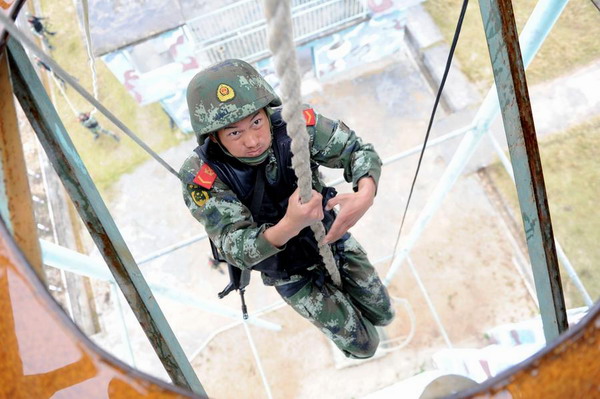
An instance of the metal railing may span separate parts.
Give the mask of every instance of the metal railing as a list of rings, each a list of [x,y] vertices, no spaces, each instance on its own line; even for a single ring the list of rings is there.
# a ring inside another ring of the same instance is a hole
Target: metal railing
[[[264,16],[262,0],[242,0],[227,6],[188,21],[186,25],[191,37],[196,44],[196,51],[201,59],[212,64],[232,57],[244,59],[249,62],[253,62],[270,55],[267,43],[267,23]],[[296,44],[298,45],[364,20],[367,16],[368,8],[359,0],[292,0],[292,26]]]

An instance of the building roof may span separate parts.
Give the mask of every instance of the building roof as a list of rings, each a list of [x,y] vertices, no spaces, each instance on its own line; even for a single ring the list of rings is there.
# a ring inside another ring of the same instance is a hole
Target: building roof
[[[149,0],[89,0],[89,23],[94,55],[99,56],[113,51],[120,48],[182,25],[184,21],[179,1]]]
[[[94,56],[100,56],[118,49],[138,42],[185,24],[185,21],[212,10],[217,6],[221,7],[232,2],[232,0],[212,2],[201,0],[89,0],[89,22]],[[79,17],[83,15],[79,5]]]

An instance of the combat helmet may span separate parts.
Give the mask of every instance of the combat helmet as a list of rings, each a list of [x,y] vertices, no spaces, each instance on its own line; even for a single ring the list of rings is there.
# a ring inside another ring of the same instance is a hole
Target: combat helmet
[[[229,59],[212,66],[196,74],[189,84],[187,90],[187,99],[192,127],[200,145],[209,134],[238,121],[267,106],[274,107],[281,105],[281,101],[273,89],[266,81],[250,64],[238,59]]]

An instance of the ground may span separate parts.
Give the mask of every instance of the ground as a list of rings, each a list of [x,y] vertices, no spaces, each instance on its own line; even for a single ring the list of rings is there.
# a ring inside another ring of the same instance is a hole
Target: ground
[[[600,33],[600,14],[592,2],[588,0],[573,0],[553,3],[556,8],[565,5],[563,12],[531,64],[527,74],[528,83],[535,84],[561,76],[589,63],[600,57],[600,49],[595,39]],[[471,1],[468,6],[460,39],[460,44],[456,52],[456,58],[462,63],[464,72],[472,82],[479,82],[479,87],[487,88],[493,80],[478,1]],[[423,4],[441,30],[447,42],[451,42],[463,0],[427,0]],[[522,0],[512,2],[517,28],[521,31],[532,11],[539,2],[535,0]]]

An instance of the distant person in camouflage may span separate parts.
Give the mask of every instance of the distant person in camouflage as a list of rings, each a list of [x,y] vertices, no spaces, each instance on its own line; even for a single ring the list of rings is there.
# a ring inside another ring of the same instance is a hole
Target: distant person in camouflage
[[[35,62],[38,67],[39,68],[51,73],[61,86],[62,87],[66,89],[65,81],[58,75],[52,71],[52,69],[44,62],[39,58],[39,57],[35,56],[34,57]]]
[[[313,177],[312,199],[304,204],[300,204],[296,178],[291,167],[290,139],[286,133],[286,125],[277,109],[282,103],[269,84],[248,64],[240,60],[228,60],[198,73],[188,85],[187,97],[192,123],[199,145],[181,167],[184,200],[193,216],[203,224],[218,253],[227,263],[241,269],[260,271],[264,284],[274,287],[291,307],[315,325],[349,357],[361,359],[372,357],[380,342],[375,326],[388,325],[395,316],[388,293],[359,243],[347,232],[372,205],[381,169],[381,161],[371,145],[363,143],[344,123],[326,118],[307,106],[303,111],[310,136],[310,149]],[[328,232],[324,240],[332,247],[342,279],[342,288],[336,287],[325,270],[310,224],[322,220]],[[343,169],[345,179],[353,184],[354,193],[336,195],[335,190],[325,186],[319,175],[318,165]],[[340,209],[336,216],[333,207],[338,205]]]
[[[53,49],[53,47],[50,43],[47,36],[48,35],[54,36],[57,33],[49,31],[42,21],[47,18],[43,17],[39,17],[32,15],[28,14],[27,19],[28,23],[30,24],[30,28],[32,32],[42,40],[45,46],[49,49]]]
[[[84,113],[80,113],[78,118],[81,124],[89,131],[94,135],[94,140],[97,140],[99,138],[100,134],[104,134],[112,137],[114,140],[119,141],[119,137],[111,131],[102,127],[94,117],[92,117],[90,113]]]

